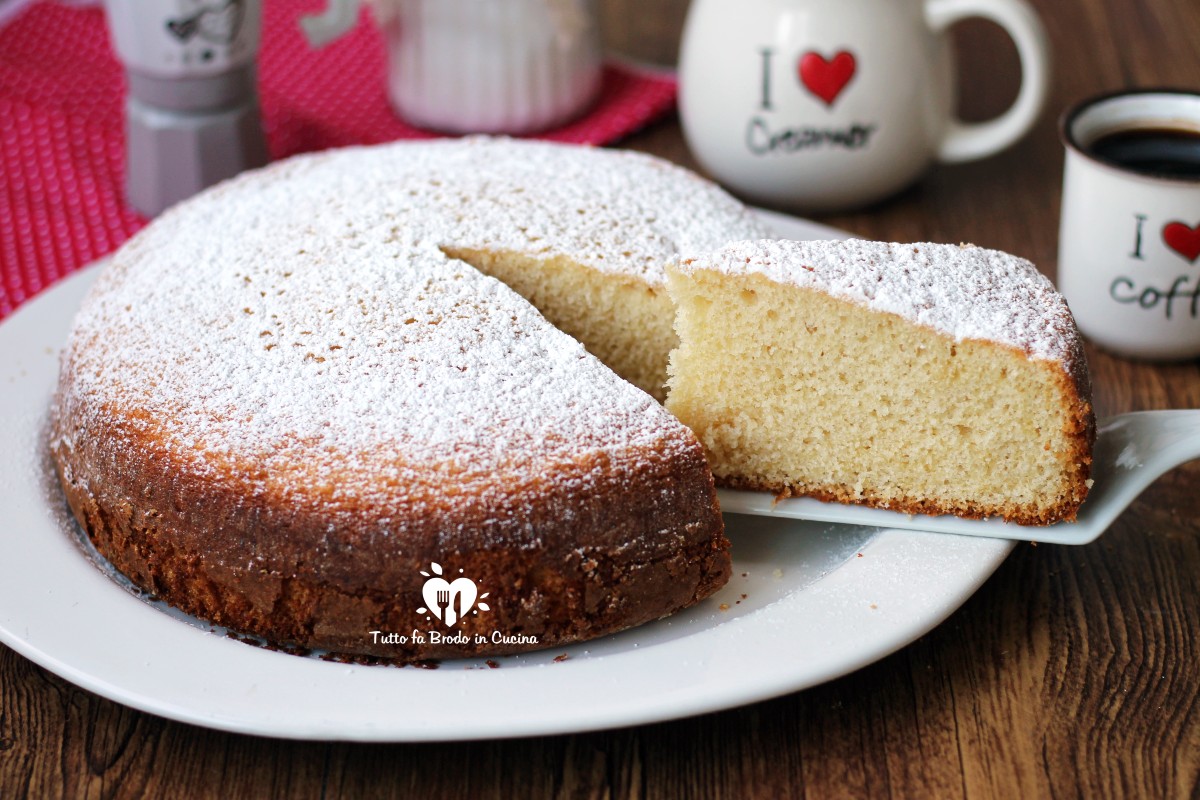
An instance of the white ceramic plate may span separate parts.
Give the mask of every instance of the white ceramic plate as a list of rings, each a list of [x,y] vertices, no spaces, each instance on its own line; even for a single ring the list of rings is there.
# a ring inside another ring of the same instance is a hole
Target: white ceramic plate
[[[723,709],[796,691],[851,672],[904,646],[934,627],[965,601],[999,565],[1014,545],[996,540],[730,516],[727,521],[734,554],[734,578],[716,597],[671,618],[594,642],[522,656],[496,658],[497,669],[481,661],[448,661],[433,669],[349,665],[274,652],[232,640],[202,623],[140,597],[90,557],[50,474],[41,439],[44,416],[57,375],[57,353],[95,268],[74,275],[20,309],[0,327],[0,509],[0,641],[65,679],[112,700],[165,717],[223,730],[294,738],[393,741],[461,740],[575,732],[658,721]],[[845,234],[789,217],[765,214],[781,235],[793,238],[834,238]]]

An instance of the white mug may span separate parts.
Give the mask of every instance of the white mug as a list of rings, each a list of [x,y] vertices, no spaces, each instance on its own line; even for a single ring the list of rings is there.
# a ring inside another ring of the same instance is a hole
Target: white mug
[[[1200,174],[1200,158],[1192,162],[1192,175],[1170,174],[1114,159],[1095,145],[1109,136],[1166,129],[1195,137],[1196,147],[1200,148],[1200,94],[1173,90],[1143,90],[1103,96],[1082,102],[1064,114],[1059,128],[1066,148],[1057,280],[1081,331],[1098,345],[1118,354],[1138,358],[1173,360],[1200,357]]]
[[[680,58],[680,108],[685,136],[695,157],[710,174],[740,195],[767,204],[812,210],[828,210],[866,205],[910,185],[934,160],[953,162],[979,159],[1009,146],[1029,130],[1044,104],[1049,82],[1048,43],[1037,15],[1021,0],[694,0],[686,22]],[[966,125],[954,116],[955,76],[946,30],[954,21],[979,16],[1000,24],[1016,42],[1023,70],[1022,86],[1013,106],[996,120]]]
[[[412,125],[449,133],[530,133],[560,125],[585,112],[599,94],[602,71],[600,39],[592,0],[369,0],[385,35],[388,53],[388,96],[395,111]],[[357,21],[359,6],[368,0],[329,0],[325,12],[300,19],[310,44],[320,47],[348,31]]]

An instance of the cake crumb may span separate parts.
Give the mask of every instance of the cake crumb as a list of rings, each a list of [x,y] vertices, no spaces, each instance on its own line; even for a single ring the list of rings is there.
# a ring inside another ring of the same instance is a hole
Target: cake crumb
[[[569,654],[565,653],[558,655],[553,658],[553,662],[560,663],[564,661],[569,659]]]
[[[488,659],[485,663],[489,668],[494,669],[498,669],[500,666],[500,664],[494,660]]]
[[[724,611],[722,612],[727,611],[730,609],[730,605],[727,603],[721,603],[719,606],[719,610]]]

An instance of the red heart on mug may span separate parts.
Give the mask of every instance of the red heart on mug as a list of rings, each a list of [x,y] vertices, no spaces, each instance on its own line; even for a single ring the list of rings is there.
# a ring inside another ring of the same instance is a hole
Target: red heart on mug
[[[1200,256],[1200,224],[1194,227],[1189,226],[1183,222],[1175,221],[1165,225],[1162,231],[1162,237],[1167,246],[1194,264]]]
[[[799,76],[802,83],[810,92],[823,101],[826,105],[831,106],[856,73],[856,58],[851,52],[843,50],[835,54],[829,61],[816,51],[808,51],[801,56],[798,67]]]

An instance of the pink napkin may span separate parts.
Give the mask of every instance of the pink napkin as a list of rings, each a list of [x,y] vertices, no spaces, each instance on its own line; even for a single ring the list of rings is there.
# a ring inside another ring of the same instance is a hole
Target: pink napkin
[[[111,48],[101,9],[38,1],[13,16],[0,30],[0,319],[52,283],[115,249],[146,222],[123,199],[123,72]],[[384,87],[385,54],[381,35],[365,16],[349,35],[320,51],[310,51],[295,24],[301,14],[321,7],[319,0],[266,0],[259,87],[270,154],[276,159],[303,152],[340,146],[436,136],[403,123],[389,108]],[[617,64],[605,68],[601,99],[589,115],[537,138],[574,143],[606,144],[626,136],[672,109],[677,85],[670,77],[645,74]]]

